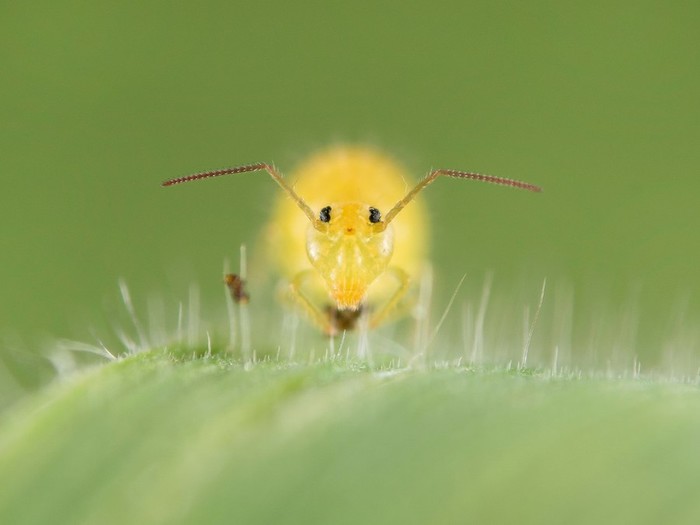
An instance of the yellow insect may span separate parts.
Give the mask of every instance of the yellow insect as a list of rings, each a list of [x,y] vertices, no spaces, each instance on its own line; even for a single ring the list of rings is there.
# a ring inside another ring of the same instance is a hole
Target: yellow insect
[[[440,176],[481,181],[539,192],[539,186],[510,179],[449,169],[434,170],[409,190],[406,173],[394,160],[372,149],[360,147],[335,147],[315,155],[302,164],[292,176],[290,185],[273,164],[260,163],[199,173],[166,181],[163,186],[225,175],[265,170],[286,193],[278,200],[266,233],[271,255],[281,274],[287,278],[291,297],[327,335],[354,328],[363,313],[367,314],[369,327],[375,327],[385,321],[401,301],[422,270],[426,255],[426,209],[419,193]]]

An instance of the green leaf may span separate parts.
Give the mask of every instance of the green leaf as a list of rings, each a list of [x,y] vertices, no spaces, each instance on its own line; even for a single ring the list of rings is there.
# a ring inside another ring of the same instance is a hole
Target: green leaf
[[[555,378],[528,370],[524,373],[456,368],[413,370],[371,370],[359,363],[332,360],[303,366],[274,362],[241,365],[221,355],[194,355],[187,351],[158,350],[139,354],[79,373],[34,395],[3,415],[0,437],[0,523],[170,524],[189,523],[546,523],[695,523],[700,513],[697,492],[700,487],[700,400],[696,386],[645,381]]]

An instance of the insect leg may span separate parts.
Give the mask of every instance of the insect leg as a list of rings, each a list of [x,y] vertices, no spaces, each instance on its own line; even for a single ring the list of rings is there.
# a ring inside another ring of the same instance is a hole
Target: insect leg
[[[313,270],[305,270],[296,274],[289,285],[292,298],[305,312],[313,322],[327,334],[333,334],[336,330],[332,324],[329,315],[323,312],[302,292],[301,287],[304,281],[313,274]]]
[[[386,320],[387,316],[393,311],[409,289],[410,279],[407,273],[399,267],[390,267],[386,270],[391,273],[396,278],[399,283],[399,287],[397,289],[381,309],[373,313],[369,321],[370,328],[374,328],[376,327]]]

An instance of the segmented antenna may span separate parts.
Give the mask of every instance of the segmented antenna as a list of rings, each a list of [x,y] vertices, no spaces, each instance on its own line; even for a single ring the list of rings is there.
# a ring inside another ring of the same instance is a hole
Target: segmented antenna
[[[542,188],[533,184],[517,180],[502,177],[487,175],[479,173],[467,172],[449,169],[442,169],[431,172],[430,175],[434,178],[440,175],[456,178],[470,179],[493,184],[508,186],[533,192],[541,192]]]
[[[402,198],[386,215],[383,223],[385,227],[418,193],[440,176],[473,180],[512,187],[533,192],[541,192],[542,190],[539,186],[529,183],[511,179],[471,172],[448,169],[438,169],[432,171]]]
[[[299,195],[285,182],[283,177],[279,171],[272,165],[265,163],[254,164],[208,171],[185,176],[171,179],[165,181],[160,185],[165,187],[193,181],[227,175],[265,170],[277,183],[296,203],[314,225],[316,227],[318,222],[315,215],[311,209]]]
[[[208,171],[171,179],[164,181],[160,186],[165,187],[192,181],[216,177],[225,175],[242,173],[263,170],[265,170],[270,167],[264,163],[253,164],[241,166]]]

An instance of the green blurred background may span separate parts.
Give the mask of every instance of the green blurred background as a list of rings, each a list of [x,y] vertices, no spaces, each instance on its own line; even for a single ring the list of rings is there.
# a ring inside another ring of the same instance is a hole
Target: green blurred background
[[[466,272],[465,297],[477,296],[486,273],[494,272],[494,289],[507,298],[511,290],[535,303],[545,275],[552,297],[572,305],[576,329],[583,334],[596,315],[611,316],[613,325],[633,311],[637,343],[655,357],[677,335],[691,347],[697,343],[700,215],[696,208],[700,159],[700,36],[700,4],[645,2],[483,2],[345,3],[295,2],[102,3],[98,2],[6,2],[0,9],[0,53],[2,68],[0,167],[1,276],[0,327],[4,351],[38,348],[51,337],[105,338],[119,308],[118,278],[125,278],[140,309],[150,295],[174,302],[186,298],[190,282],[200,285],[203,304],[212,311],[223,308],[220,274],[224,257],[236,258],[240,242],[253,243],[277,189],[263,176],[249,176],[164,190],[160,181],[191,172],[256,161],[273,161],[288,172],[307,154],[327,144],[346,141],[378,145],[403,160],[417,178],[433,166],[470,169],[542,184],[546,192],[539,196],[476,184],[441,181],[425,193],[432,210],[433,252],[438,290],[444,298]]]

